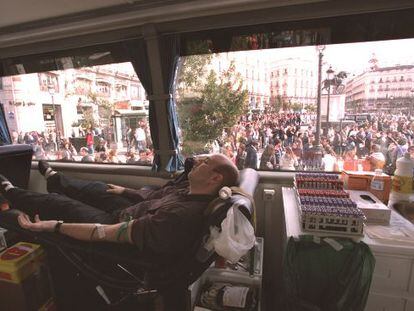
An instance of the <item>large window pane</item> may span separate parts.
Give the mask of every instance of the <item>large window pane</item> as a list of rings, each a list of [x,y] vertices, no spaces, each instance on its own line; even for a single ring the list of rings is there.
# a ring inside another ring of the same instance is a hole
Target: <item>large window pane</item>
[[[391,174],[395,171],[395,161],[407,151],[413,151],[414,75],[414,60],[411,52],[414,48],[414,39],[319,46],[272,49],[188,56],[182,58],[179,72],[176,97],[182,135],[182,150],[185,155],[209,152],[221,152],[232,158],[239,168],[250,167],[266,170],[373,170],[378,167]],[[320,132],[317,136],[318,120],[320,124]],[[321,112],[318,118],[318,106]]]
[[[18,75],[1,78],[0,101],[4,107],[8,124],[14,144],[23,143],[32,144],[34,151],[34,159],[38,159],[108,163],[125,163],[149,165],[152,163],[152,148],[148,120],[148,102],[145,97],[145,92],[130,63],[118,63],[105,65]]]

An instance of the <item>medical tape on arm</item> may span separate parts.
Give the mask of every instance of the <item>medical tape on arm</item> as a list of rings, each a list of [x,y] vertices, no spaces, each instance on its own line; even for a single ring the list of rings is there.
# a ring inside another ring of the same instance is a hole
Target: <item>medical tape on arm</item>
[[[102,240],[103,239],[107,236],[106,235],[104,227],[102,224],[96,224],[97,231],[98,237],[98,239]]]
[[[92,241],[93,239],[93,237],[97,229],[97,226],[95,225],[92,230],[90,236],[89,240]]]
[[[106,236],[106,233],[103,225],[101,224],[95,224],[94,227],[91,232],[90,236],[90,240],[92,241],[95,234],[96,231],[98,236],[97,236],[99,240],[103,240]]]

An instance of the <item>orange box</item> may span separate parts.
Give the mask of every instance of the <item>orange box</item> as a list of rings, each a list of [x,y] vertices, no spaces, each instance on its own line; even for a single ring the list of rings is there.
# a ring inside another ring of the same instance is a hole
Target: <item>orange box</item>
[[[369,172],[357,171],[342,171],[342,181],[343,179],[345,189],[350,190],[357,190],[368,191],[370,184],[371,179],[372,177],[366,173],[368,173]]]
[[[375,174],[374,172],[358,171],[342,171],[342,181],[343,179],[345,189],[350,190],[355,190],[368,191],[375,195],[379,199],[386,204],[388,200],[391,189],[391,177],[388,175],[383,173],[382,175],[377,178],[383,182],[384,189],[380,191],[371,189],[370,184],[371,186],[371,181]]]

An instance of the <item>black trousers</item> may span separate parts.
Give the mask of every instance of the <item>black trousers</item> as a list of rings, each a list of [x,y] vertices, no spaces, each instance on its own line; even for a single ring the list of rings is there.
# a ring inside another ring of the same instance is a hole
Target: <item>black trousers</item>
[[[136,203],[120,195],[107,193],[108,185],[102,182],[88,181],[73,178],[65,176],[61,173],[57,173],[47,179],[47,188],[50,193],[46,194],[25,190],[18,188],[13,188],[6,192],[5,196],[10,202],[12,207],[20,210],[31,216],[38,214],[42,220],[62,220],[67,222],[86,223],[94,223],[111,224],[119,222],[119,214],[121,210]]]

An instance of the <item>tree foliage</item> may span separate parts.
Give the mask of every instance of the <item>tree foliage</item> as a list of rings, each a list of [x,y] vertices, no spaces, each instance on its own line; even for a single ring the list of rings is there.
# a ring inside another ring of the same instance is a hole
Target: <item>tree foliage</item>
[[[178,76],[177,85],[177,94],[179,98],[185,97],[187,92],[197,92],[202,86],[203,79],[200,73],[204,73],[204,69],[211,61],[212,57],[209,53],[205,55],[192,55],[185,57],[181,59],[178,67],[177,78]]]
[[[290,103],[283,98],[282,96],[278,95],[273,100],[271,107],[274,112],[278,112],[281,110],[285,111],[290,109]]]
[[[109,121],[113,113],[113,111],[115,104],[102,97],[100,97],[97,93],[91,92],[89,92],[88,97],[98,108],[99,123],[102,125],[107,126],[109,125]]]
[[[317,106],[314,104],[309,104],[311,105],[307,105],[305,109],[306,109],[307,112],[312,113],[316,113],[317,111]]]
[[[93,110],[91,109],[82,109],[83,119],[82,118],[79,122],[79,124],[83,129],[94,128],[95,128],[97,124],[93,114]]]
[[[300,112],[302,108],[302,104],[297,102],[293,103],[290,104],[290,109],[296,112]]]
[[[194,141],[207,143],[220,137],[223,129],[231,127],[235,125],[242,114],[246,112],[248,96],[247,91],[243,89],[243,80],[236,70],[233,62],[226,71],[219,77],[214,71],[210,71],[203,84],[199,82],[201,86],[192,94],[196,96],[181,98],[177,105],[179,115],[183,132],[184,141]]]
[[[90,128],[94,128],[99,125],[100,126],[109,126],[109,121],[113,113],[114,103],[111,102],[104,98],[99,96],[96,92],[88,92],[87,97],[98,109],[98,114],[99,120],[97,120],[94,112],[92,107],[82,107],[83,119],[79,121],[81,127],[85,129]]]

